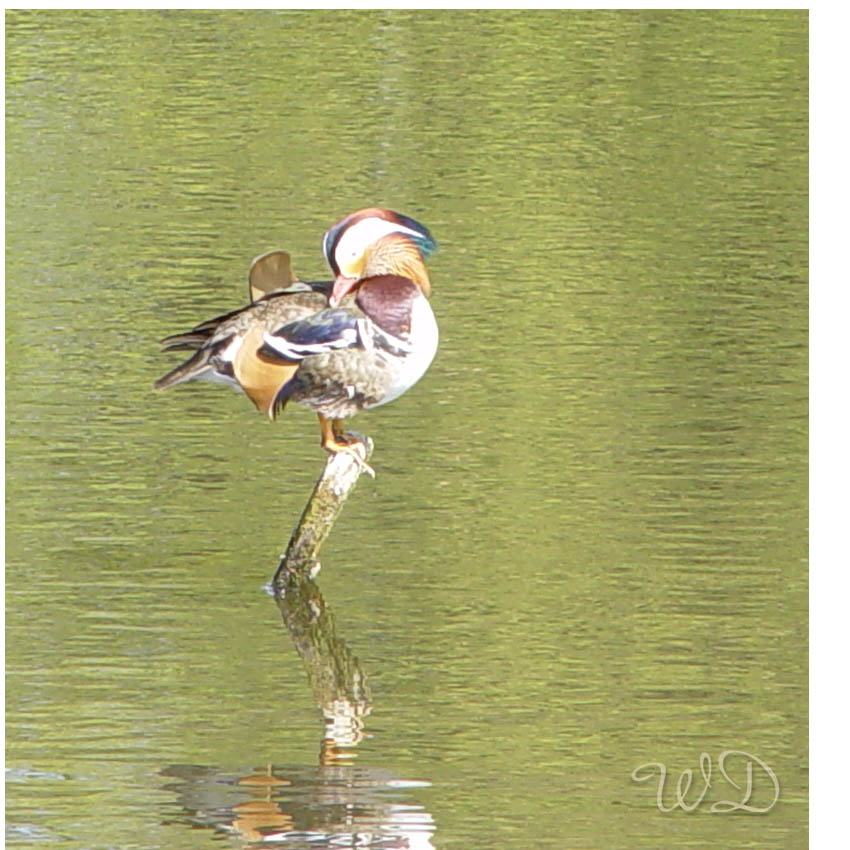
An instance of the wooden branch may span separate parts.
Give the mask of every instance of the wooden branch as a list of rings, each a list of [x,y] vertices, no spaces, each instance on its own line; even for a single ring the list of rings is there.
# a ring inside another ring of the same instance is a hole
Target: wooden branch
[[[366,462],[373,451],[373,442],[368,438],[363,438],[363,442],[351,446],[362,458],[361,462],[347,452],[339,452],[329,457],[281,559],[273,581],[275,593],[284,591],[287,585],[287,574],[295,572],[302,576],[314,577],[320,568],[318,557],[319,550],[330,532],[349,494],[364,471],[372,473]]]

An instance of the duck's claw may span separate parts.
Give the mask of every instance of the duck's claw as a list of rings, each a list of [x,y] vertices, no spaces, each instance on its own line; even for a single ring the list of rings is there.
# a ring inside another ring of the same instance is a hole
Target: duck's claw
[[[349,433],[344,436],[349,439],[344,442],[339,439],[328,441],[323,444],[323,448],[333,454],[340,453],[344,453],[352,457],[361,468],[361,470],[369,475],[374,479],[376,475],[374,470],[366,461],[364,457],[366,444],[364,440],[360,439]],[[363,446],[363,454],[359,448],[359,446]]]
[[[364,472],[375,478],[375,472],[366,462],[366,457],[368,453],[368,439],[354,432],[345,432],[343,419],[330,419],[318,413],[322,437],[321,446],[332,454],[342,452],[351,455]],[[362,445],[362,455],[355,446]]]

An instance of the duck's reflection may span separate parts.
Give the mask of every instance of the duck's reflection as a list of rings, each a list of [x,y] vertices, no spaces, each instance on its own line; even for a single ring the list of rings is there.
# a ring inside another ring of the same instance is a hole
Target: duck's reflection
[[[261,770],[227,771],[188,765],[168,767],[163,773],[175,780],[168,786],[176,795],[185,820],[195,827],[204,827],[235,835],[251,843],[285,842],[288,848],[326,848],[351,847],[422,850],[432,849],[433,819],[422,807],[411,802],[411,789],[427,784],[401,780],[386,771],[355,766],[306,768],[271,766]]]
[[[278,841],[290,848],[334,848],[342,846],[396,850],[429,850],[434,827],[432,817],[412,798],[412,789],[429,785],[425,782],[406,780],[382,769],[353,764],[371,706],[367,681],[358,660],[337,633],[335,621],[315,582],[296,573],[289,573],[276,583],[276,599],[285,625],[305,668],[325,725],[317,767],[279,766],[225,770],[193,765],[174,765],[162,772],[173,779],[167,787],[175,793],[185,821],[196,827],[205,827],[237,835],[254,847]]]

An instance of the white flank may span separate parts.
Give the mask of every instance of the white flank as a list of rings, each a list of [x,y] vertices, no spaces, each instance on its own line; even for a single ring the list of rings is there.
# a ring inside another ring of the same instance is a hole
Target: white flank
[[[207,369],[195,376],[195,380],[201,380],[216,383],[223,383],[231,386],[237,391],[241,389],[237,381],[233,378],[227,375],[219,373],[213,366],[209,366]],[[226,362],[232,363],[243,342],[243,338],[239,335],[235,335],[229,345],[219,353],[219,357]]]
[[[193,380],[208,381],[208,382],[225,384],[240,392],[241,388],[235,379],[217,372],[212,366],[208,368],[194,376]]]
[[[232,363],[242,345],[244,340],[242,336],[238,334],[235,334],[228,346],[221,351],[219,357],[226,362]]]

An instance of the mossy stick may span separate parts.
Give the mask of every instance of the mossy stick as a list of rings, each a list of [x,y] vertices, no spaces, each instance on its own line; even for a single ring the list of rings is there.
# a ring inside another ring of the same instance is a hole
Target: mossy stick
[[[329,457],[287,546],[286,552],[282,557],[273,581],[274,591],[282,591],[286,586],[286,572],[296,572],[304,576],[313,577],[320,568],[318,553],[340,513],[344,503],[362,473],[371,469],[366,464],[372,452],[373,444],[369,438],[364,438],[364,442],[352,443],[352,451],[363,457],[361,461],[348,452],[339,452]]]

